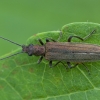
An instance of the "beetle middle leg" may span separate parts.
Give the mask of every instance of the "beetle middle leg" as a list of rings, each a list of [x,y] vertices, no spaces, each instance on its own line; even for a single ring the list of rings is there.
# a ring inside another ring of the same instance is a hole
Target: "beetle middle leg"
[[[64,67],[65,65],[66,69],[67,67],[62,61],[58,61],[53,67],[57,66],[59,63],[62,63]]]
[[[83,41],[87,39],[95,32],[97,31],[95,30],[93,30],[90,34],[83,38],[82,38],[78,36],[71,36],[68,38],[68,42],[71,42],[72,38],[74,37],[79,39]]]

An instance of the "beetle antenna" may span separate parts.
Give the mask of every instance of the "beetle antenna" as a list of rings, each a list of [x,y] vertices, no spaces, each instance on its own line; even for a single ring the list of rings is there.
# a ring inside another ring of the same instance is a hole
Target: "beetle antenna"
[[[17,45],[22,47],[23,46],[19,44],[10,40],[0,36],[1,39],[5,40]]]
[[[17,53],[16,53],[6,57],[0,59],[1,60],[5,60],[3,59],[9,58],[16,55],[23,53],[25,52],[22,51]]]

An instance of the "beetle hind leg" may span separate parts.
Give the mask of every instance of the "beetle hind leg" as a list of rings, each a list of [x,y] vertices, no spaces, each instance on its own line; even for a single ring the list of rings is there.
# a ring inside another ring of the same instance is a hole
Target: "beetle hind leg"
[[[80,63],[76,63],[73,67],[70,62],[67,62],[68,68],[71,68],[69,69],[73,68],[78,67],[76,66]],[[85,68],[89,74],[90,76],[90,72],[88,68],[89,67],[86,67],[84,63],[81,63]]]
[[[83,41],[87,39],[93,34],[97,31],[95,30],[94,29],[91,33],[83,38],[82,38],[78,36],[71,36],[68,38],[68,42],[72,42],[71,41],[73,37],[76,38],[77,38]]]

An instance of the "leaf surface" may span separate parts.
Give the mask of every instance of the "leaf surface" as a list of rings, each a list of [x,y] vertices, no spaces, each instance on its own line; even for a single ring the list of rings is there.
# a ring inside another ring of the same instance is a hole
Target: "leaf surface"
[[[90,76],[84,67],[84,66],[80,64],[75,68],[66,70],[64,66],[60,64],[53,68],[50,68],[48,63],[49,62],[44,59],[43,60],[40,64],[37,64],[37,60],[40,58],[32,55],[31,57],[26,54],[21,54],[19,55],[18,55],[2,61],[0,61],[0,100],[100,100],[100,62],[93,62],[85,63],[85,64],[88,68],[90,71],[91,75]],[[68,24],[62,27],[61,30],[63,34],[61,40],[59,41],[63,42],[67,42],[68,37],[74,35],[75,35],[79,36],[83,38],[95,29],[97,31],[90,38],[85,41],[81,41],[78,39],[74,39],[73,37],[72,42],[78,42],[96,44],[100,45],[100,25],[98,24],[86,22],[82,22],[78,23],[74,23]],[[28,39],[27,44],[31,44],[31,43],[35,45],[39,44],[38,39],[40,38],[45,44],[45,39],[47,38],[51,38],[57,40],[59,36],[60,32],[61,31],[52,31],[48,32],[45,32],[36,34],[32,36]],[[17,52],[21,51],[21,49],[17,50],[6,55],[6,56],[14,53]]]

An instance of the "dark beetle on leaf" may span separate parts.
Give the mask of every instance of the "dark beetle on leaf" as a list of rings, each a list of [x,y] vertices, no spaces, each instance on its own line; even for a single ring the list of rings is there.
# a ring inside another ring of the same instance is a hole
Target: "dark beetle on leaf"
[[[77,38],[83,41],[84,40],[91,36],[95,31],[94,29],[89,35],[84,38],[82,38],[78,36],[71,36],[68,38],[68,42],[58,42],[52,39],[46,39],[46,43],[44,44],[40,38],[39,41],[41,45],[39,45],[29,44],[28,46],[22,45],[19,44],[5,38],[1,37],[0,38],[1,38],[10,42],[17,45],[22,47],[22,51],[15,54],[11,55],[7,57],[6,58],[8,58],[15,55],[22,53],[26,53],[30,56],[34,55],[36,56],[40,56],[39,60],[38,61],[39,64],[42,60],[44,58],[49,61],[49,64],[51,68],[52,66],[52,61],[59,61],[53,66],[55,66],[60,63],[62,63],[66,68],[65,63],[61,62],[63,61],[67,61],[66,62],[68,66],[68,68],[72,68],[76,67],[79,63],[79,62],[84,65],[88,72],[89,72],[88,68],[85,66],[83,62],[90,62],[100,60],[100,46],[91,44],[81,43],[71,43],[72,38]],[[77,63],[73,66],[72,67],[70,62],[75,62]],[[1,58],[0,60],[6,59],[5,58]],[[62,32],[59,32],[61,33],[60,36],[61,38]]]

